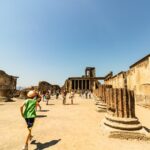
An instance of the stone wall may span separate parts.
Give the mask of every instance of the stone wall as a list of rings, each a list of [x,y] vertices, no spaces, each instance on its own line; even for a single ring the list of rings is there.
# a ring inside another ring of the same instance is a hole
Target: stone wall
[[[125,79],[126,81],[125,75],[126,77],[126,72],[120,72],[120,73],[114,76],[113,77],[106,80],[105,79],[105,84],[108,85],[112,85],[114,89],[115,88],[124,88],[126,86],[126,82]]]
[[[147,55],[147,56],[143,58],[131,66],[127,72],[122,72],[118,74],[113,77],[106,80],[105,79],[105,84],[110,85],[112,85],[113,88],[123,88],[127,87],[127,89],[132,90],[135,92],[136,101],[137,103],[145,105],[146,103],[150,105],[150,55]]]
[[[6,101],[13,97],[13,94],[16,89],[17,79],[17,77],[6,74],[4,71],[0,70],[0,100],[5,100],[3,101],[7,100]]]

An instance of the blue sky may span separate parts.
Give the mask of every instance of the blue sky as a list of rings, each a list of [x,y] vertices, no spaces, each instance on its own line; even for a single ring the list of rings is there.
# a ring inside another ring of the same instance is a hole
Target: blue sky
[[[139,59],[150,53],[150,1],[148,0],[24,0],[0,0],[0,69],[5,71],[9,74],[19,76],[18,82],[18,86],[24,86],[37,85],[39,81],[44,80],[54,84],[58,84],[62,85],[69,76],[80,76],[84,74],[84,70],[86,66],[94,66],[97,70],[97,76],[101,76],[105,75],[110,71],[117,73],[123,70],[127,70],[129,66]]]

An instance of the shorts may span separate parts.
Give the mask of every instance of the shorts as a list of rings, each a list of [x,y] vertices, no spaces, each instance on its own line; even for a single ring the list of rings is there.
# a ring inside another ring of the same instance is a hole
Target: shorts
[[[27,125],[28,128],[34,127],[33,126],[35,119],[36,118],[25,118]]]

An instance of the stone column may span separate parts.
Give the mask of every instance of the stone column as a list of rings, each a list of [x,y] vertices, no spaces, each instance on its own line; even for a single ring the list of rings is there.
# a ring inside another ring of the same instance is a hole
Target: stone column
[[[118,99],[118,113],[119,117],[123,117],[123,112],[122,114],[123,106],[123,100],[122,102],[123,93],[121,89],[118,89],[118,97],[117,95]]]
[[[70,87],[69,88],[69,92],[73,89],[72,86],[72,81],[71,79],[69,83]]]
[[[72,86],[71,90],[74,90],[74,80],[70,80],[72,81]]]
[[[96,87],[95,83],[95,80],[93,80],[93,85],[92,89],[95,90],[95,85]]]
[[[81,90],[83,90],[83,80],[81,80]]]
[[[74,90],[76,90],[76,80],[74,80]]]
[[[106,100],[108,94],[107,90],[108,90],[105,85],[101,85],[101,93],[102,97],[100,98],[99,102],[95,103],[97,104],[97,111],[100,112],[106,112],[107,109]]]
[[[91,80],[89,80],[89,90],[91,90]]]
[[[114,101],[114,108],[116,108],[116,110],[114,116],[119,117],[119,113],[118,100],[118,89],[113,89],[113,93]]]
[[[85,80],[85,90],[87,90],[87,80]]]
[[[134,92],[126,89],[110,89],[109,92],[109,100],[107,100],[108,110],[107,108],[107,113],[105,117],[104,125],[111,128],[116,129],[117,129],[125,131],[130,131],[134,130],[136,131],[142,129],[142,126],[138,120],[139,119],[135,117],[135,103]]]
[[[80,89],[80,84],[79,86],[80,82],[79,81],[81,80],[78,80],[78,92]]]

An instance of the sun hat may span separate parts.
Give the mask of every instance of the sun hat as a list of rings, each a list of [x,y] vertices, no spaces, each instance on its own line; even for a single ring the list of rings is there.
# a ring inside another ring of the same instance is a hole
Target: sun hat
[[[28,92],[27,95],[29,98],[33,98],[39,94],[34,90],[32,90]]]

